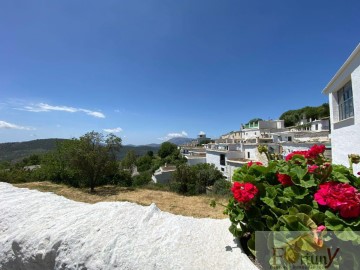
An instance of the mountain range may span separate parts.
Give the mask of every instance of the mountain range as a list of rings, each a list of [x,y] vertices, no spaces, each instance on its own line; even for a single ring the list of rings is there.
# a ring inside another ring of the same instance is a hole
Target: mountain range
[[[16,162],[21,160],[33,154],[43,154],[51,151],[56,149],[57,143],[67,140],[65,139],[61,139],[53,138],[51,139],[39,139],[30,141],[20,142],[0,143],[0,161],[7,161]],[[122,159],[128,151],[133,150],[138,156],[145,155],[149,151],[153,151],[155,155],[160,148],[160,144],[151,144],[149,145],[142,145],[138,146],[134,145],[123,145],[118,156],[118,159]]]

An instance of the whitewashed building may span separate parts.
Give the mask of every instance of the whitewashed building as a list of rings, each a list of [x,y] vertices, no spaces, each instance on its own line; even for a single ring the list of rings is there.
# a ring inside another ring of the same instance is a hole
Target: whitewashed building
[[[348,154],[360,154],[360,42],[358,45],[345,62],[336,73],[324,89],[322,93],[329,95],[330,115],[331,123],[332,157],[334,164],[342,164],[349,167],[348,158]],[[360,171],[360,165],[354,165],[354,172]]]
[[[176,170],[176,166],[168,166],[165,164],[166,165],[161,167],[157,170],[156,170],[152,176],[152,181],[155,183],[163,184],[167,184],[170,182],[172,175]]]

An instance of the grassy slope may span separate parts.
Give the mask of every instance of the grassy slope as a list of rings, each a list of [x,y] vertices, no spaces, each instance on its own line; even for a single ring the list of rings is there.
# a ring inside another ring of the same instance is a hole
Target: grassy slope
[[[139,189],[126,188],[115,186],[104,186],[96,188],[96,193],[94,194],[89,193],[88,189],[82,189],[74,188],[49,182],[29,182],[31,183],[13,184],[16,186],[22,188],[36,189],[40,191],[51,192],[65,197],[72,200],[89,203],[120,201],[127,201],[136,203],[142,205],[148,205],[154,203],[163,211],[185,216],[191,216],[201,218],[215,218],[219,219],[228,217],[223,214],[223,207],[219,206],[215,208],[209,206],[210,200],[215,199],[208,196],[182,196],[171,192],[145,189]],[[216,198],[218,203],[226,204],[228,200]]]

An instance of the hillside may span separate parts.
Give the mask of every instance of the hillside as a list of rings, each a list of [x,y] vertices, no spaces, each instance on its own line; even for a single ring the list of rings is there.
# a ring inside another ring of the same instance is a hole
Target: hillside
[[[56,139],[42,139],[34,140],[30,141],[20,142],[0,143],[0,161],[13,161],[15,162],[20,160],[33,154],[40,154],[48,152],[55,149],[57,143],[66,140],[64,139]]]
[[[33,154],[42,154],[53,150],[56,148],[56,144],[65,140],[66,139],[58,139],[55,138],[51,139],[41,139],[23,142],[0,143],[0,161],[10,161],[15,162],[20,160]],[[145,146],[124,145],[121,149],[118,158],[121,159],[126,155],[127,151],[131,150],[135,151],[136,155],[145,155],[148,151],[152,151],[156,154],[160,146],[145,145]]]
[[[180,145],[184,144],[189,143],[195,139],[189,138],[180,137],[177,137],[170,139],[167,141],[177,145]]]
[[[307,106],[299,109],[286,111],[280,117],[280,119],[285,121],[285,126],[287,127],[296,125],[304,116],[307,119],[319,119],[324,117],[328,117],[330,114],[329,107],[329,103],[325,103],[317,107],[313,107]]]

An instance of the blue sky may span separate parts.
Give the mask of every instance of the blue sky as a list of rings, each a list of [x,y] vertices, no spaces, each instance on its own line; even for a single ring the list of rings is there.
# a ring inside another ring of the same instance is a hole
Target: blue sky
[[[77,137],[93,130],[105,133],[111,131],[123,138],[123,144],[137,144],[158,143],[177,135],[195,137],[201,130],[213,138],[236,129],[252,118],[277,119],[283,111],[308,106],[318,106],[327,101],[327,97],[321,94],[322,90],[360,41],[360,1],[301,1],[181,0],[37,1],[2,0],[0,7],[0,142],[6,142],[58,137],[65,138]]]

